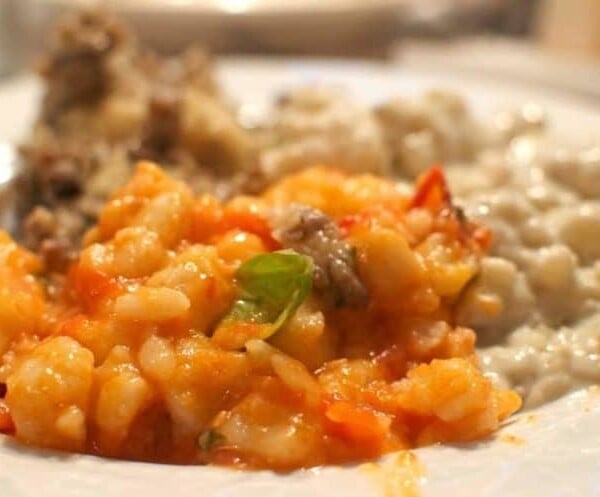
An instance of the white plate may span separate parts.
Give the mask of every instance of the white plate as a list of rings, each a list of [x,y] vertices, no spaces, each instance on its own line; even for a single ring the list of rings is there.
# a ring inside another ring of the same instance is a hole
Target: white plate
[[[279,475],[268,472],[242,472],[209,467],[181,467],[106,460],[88,456],[67,455],[38,451],[17,446],[7,438],[0,439],[0,497],[118,497],[140,495],[147,497],[238,497],[328,497],[333,494],[348,497],[448,497],[541,497],[600,496],[600,389],[593,388],[575,393],[536,411],[517,415],[492,439],[469,445],[426,448],[414,451],[418,462],[410,465],[399,463],[399,456],[391,456],[376,464],[318,469]],[[248,115],[261,112],[274,95],[301,84],[330,84],[345,87],[359,99],[372,104],[392,95],[414,95],[434,86],[455,89],[465,95],[476,112],[484,117],[500,109],[532,102],[546,107],[555,126],[553,132],[566,140],[587,141],[600,136],[600,110],[585,101],[564,94],[496,81],[477,80],[442,73],[410,73],[374,65],[344,63],[239,60],[223,63],[222,78],[226,89],[239,100]],[[15,140],[25,132],[34,113],[39,92],[31,78],[0,85],[0,140]]]
[[[560,88],[598,99],[600,95],[600,65],[592,63],[584,58],[570,57],[545,49],[536,40],[510,38],[502,36],[493,37],[487,34],[483,36],[468,37],[450,44],[440,40],[416,40],[408,42],[401,47],[399,54],[403,64],[418,69],[445,67],[445,71],[452,67],[465,73],[478,74],[484,73],[492,77],[517,79],[537,86]]]
[[[579,96],[546,87],[538,87],[522,82],[512,81],[492,76],[475,77],[472,71],[458,71],[442,72],[433,70],[408,68],[383,64],[323,59],[298,59],[247,57],[243,58],[222,57],[219,67],[222,84],[229,95],[243,105],[244,112],[251,118],[253,114],[261,114],[275,96],[300,85],[324,84],[343,88],[358,99],[369,104],[375,104],[393,96],[415,96],[428,89],[437,88],[453,90],[466,97],[474,113],[481,117],[490,116],[499,111],[518,108],[527,103],[539,104],[547,113],[552,124],[552,134],[567,142],[588,143],[600,143],[600,102],[596,99]],[[25,134],[35,114],[39,97],[38,83],[31,76],[0,82],[0,141],[16,141]]]

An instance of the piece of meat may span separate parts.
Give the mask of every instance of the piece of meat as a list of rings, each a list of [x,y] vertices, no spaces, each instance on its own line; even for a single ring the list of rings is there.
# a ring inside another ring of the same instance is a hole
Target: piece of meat
[[[72,144],[62,144],[56,141],[41,142],[35,146],[22,146],[21,152],[29,170],[33,189],[41,201],[49,205],[54,205],[58,203],[71,201],[80,196],[85,191],[85,182],[95,168],[95,158],[91,147],[79,146]]]
[[[148,112],[148,119],[143,128],[141,141],[139,149],[134,152],[134,159],[146,159],[160,162],[170,159],[169,154],[177,143],[180,130],[180,108],[181,100],[177,91],[173,87],[165,86],[156,90],[150,98]]]
[[[82,191],[83,186],[80,169],[74,161],[65,160],[59,162],[48,171],[47,181],[53,196],[58,199],[69,199],[79,195]]]
[[[65,109],[80,105],[92,104],[100,100],[109,89],[109,72],[106,66],[106,57],[126,38],[124,29],[112,16],[100,11],[81,12],[70,18],[59,26],[54,47],[41,66],[41,74],[46,79],[48,90],[43,102],[43,120],[51,125]]]
[[[240,190],[241,181],[232,179],[233,174],[239,175],[256,156],[255,143],[236,120],[234,111],[221,95],[214,74],[211,56],[201,47],[194,46],[174,56],[164,56],[140,49],[135,37],[122,22],[100,9],[70,16],[62,22],[48,51],[41,72],[45,79],[44,105],[27,142],[20,147],[24,173],[19,182],[17,199],[21,233],[27,236],[29,247],[40,250],[45,239],[55,241],[48,248],[49,253],[56,253],[57,243],[78,246],[84,231],[94,223],[109,194],[126,181],[140,158],[158,162],[175,178],[186,181],[197,192],[210,192],[220,198],[225,198]],[[40,213],[29,216],[34,208],[40,205],[54,213],[54,222],[61,225],[48,234],[49,224]]]
[[[46,208],[42,207],[35,207],[26,218],[23,224],[23,239],[26,246],[33,249],[38,249],[44,240],[54,237],[57,233],[58,227],[56,216]]]
[[[313,260],[315,268],[313,278],[314,287],[330,305],[337,307],[357,307],[366,305],[368,301],[368,294],[365,287],[356,273],[354,251],[348,243],[341,239],[341,235],[337,226],[332,220],[319,210],[297,204],[292,204],[273,213],[271,220],[274,237],[286,248],[292,249],[302,254],[310,256]]]
[[[68,240],[60,239],[44,239],[41,244],[39,252],[45,266],[46,271],[50,273],[64,273],[72,262],[75,261],[77,253]]]
[[[21,237],[25,246],[34,250],[39,250],[45,240],[53,239],[59,241],[70,249],[77,246],[79,241],[79,237],[90,222],[82,216],[80,211],[72,207],[66,206],[51,210],[48,207],[37,206],[25,217],[22,227]]]
[[[74,260],[76,251],[72,241],[72,233],[68,230],[81,231],[79,217],[76,213],[71,215],[68,211],[64,210],[53,212],[43,207],[36,207],[27,217],[23,225],[23,239],[26,246],[37,251],[44,262],[47,272],[60,272],[65,270],[70,262]]]

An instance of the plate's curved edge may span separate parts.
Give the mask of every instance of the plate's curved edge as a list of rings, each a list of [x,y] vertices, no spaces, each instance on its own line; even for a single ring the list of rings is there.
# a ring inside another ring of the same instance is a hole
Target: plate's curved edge
[[[428,90],[447,89],[466,96],[474,115],[481,118],[506,110],[515,110],[528,103],[535,103],[547,111],[550,124],[550,135],[570,143],[585,145],[600,145],[600,105],[580,95],[554,88],[541,88],[519,80],[501,79],[490,76],[456,72],[448,74],[442,71],[418,70],[382,62],[330,59],[298,59],[251,57],[223,57],[218,67],[220,78],[227,93],[240,103],[249,102],[258,107],[268,107],[272,94],[279,94],[298,86],[320,84],[344,88],[361,101],[373,105],[380,103],[387,98],[400,95],[415,96]]]
[[[402,497],[406,467],[398,465],[397,455],[388,455],[375,465],[363,466],[333,467],[299,471],[283,475],[270,472],[247,472],[209,467],[174,466],[111,460],[84,455],[64,456],[58,453],[20,447],[4,438],[0,444],[0,483],[5,492],[8,487],[12,493],[1,493],[5,497],[39,497],[39,482],[44,481],[44,497],[65,497],[80,495],[95,497],[119,497],[134,492],[144,492],[145,497],[195,497],[199,495],[261,497],[297,497],[309,495],[313,497],[330,497],[332,489],[346,497]],[[540,409],[517,415],[491,439],[470,444],[430,447],[413,451],[422,471],[418,484],[418,496],[436,497],[449,495],[499,497],[511,496],[593,495],[600,482],[600,447],[594,442],[600,438],[600,392],[596,387],[576,392]]]
[[[297,86],[318,83],[344,87],[359,99],[369,104],[375,104],[394,95],[415,95],[431,89],[448,88],[467,95],[475,115],[482,116],[508,108],[515,108],[531,101],[548,109],[553,132],[558,136],[600,143],[600,103],[594,104],[587,99],[569,92],[548,88],[541,89],[523,82],[497,79],[460,73],[446,74],[440,71],[405,69],[391,64],[354,60],[349,62],[335,59],[296,59],[253,57],[223,57],[217,66],[219,77],[228,95],[237,102],[266,108],[273,94],[281,93]],[[37,105],[41,94],[39,82],[30,74],[0,84],[0,107],[4,111],[0,121],[0,141],[18,142],[26,133],[34,119]],[[582,127],[594,130],[593,135],[581,137]]]

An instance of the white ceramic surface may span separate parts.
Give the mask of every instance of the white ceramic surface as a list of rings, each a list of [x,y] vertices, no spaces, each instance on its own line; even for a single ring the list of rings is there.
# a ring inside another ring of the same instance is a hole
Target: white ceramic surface
[[[577,497],[600,496],[600,389],[594,387],[573,394],[538,410],[517,415],[492,439],[471,445],[434,447],[414,451],[417,463],[400,465],[398,455],[388,457],[377,464],[317,469],[282,475],[265,472],[252,473],[205,467],[180,467],[105,460],[88,456],[64,455],[19,447],[7,438],[0,438],[0,497],[120,497],[140,495],[146,497],[329,497],[333,495],[348,497]],[[313,63],[238,60],[223,63],[222,79],[226,89],[240,101],[246,119],[259,115],[274,95],[300,84],[327,84],[344,87],[359,99],[373,103],[392,95],[412,95],[433,87],[451,88],[462,92],[479,116],[491,115],[495,110],[536,102],[546,108],[554,124],[553,133],[569,141],[600,141],[600,109],[564,94],[492,80],[476,80],[440,73],[410,73],[372,65],[325,62]],[[37,86],[30,78],[0,85],[0,140],[17,140],[25,131],[33,115],[39,93]]]
[[[578,57],[569,57],[544,49],[536,40],[511,38],[502,36],[478,35],[457,40],[451,43],[446,40],[412,40],[401,46],[397,53],[398,60],[404,65],[419,70],[444,67],[445,72],[453,68],[464,73],[479,74],[484,73],[490,77],[515,79],[542,87],[563,89],[596,99],[600,99],[600,65]]]

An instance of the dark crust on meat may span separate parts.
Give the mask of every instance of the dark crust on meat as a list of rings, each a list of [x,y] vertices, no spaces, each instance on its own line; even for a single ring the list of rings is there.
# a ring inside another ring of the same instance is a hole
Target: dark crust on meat
[[[38,201],[46,205],[55,205],[74,200],[82,194],[85,188],[85,180],[96,169],[97,165],[91,147],[80,146],[53,141],[37,147],[33,146],[25,146],[21,147],[22,156],[27,164],[28,172],[31,176],[34,190],[31,194],[36,195]]]
[[[172,152],[177,143],[180,126],[180,108],[181,102],[180,93],[171,87],[165,85],[154,92],[149,103],[149,115],[148,120],[143,129],[140,147],[132,153],[135,160],[143,159],[152,160],[157,162],[172,161],[174,157]]]
[[[45,84],[43,107],[29,142],[20,147],[24,170],[19,186],[20,239],[30,248],[41,251],[43,246],[54,261],[58,248],[65,252],[77,246],[85,230],[96,220],[106,196],[106,176],[98,184],[93,181],[113,157],[123,158],[132,171],[138,159],[151,159],[171,168],[178,177],[192,180],[202,188],[208,183],[197,161],[176,142],[180,127],[180,96],[189,85],[217,98],[217,85],[213,79],[211,58],[202,47],[192,47],[174,59],[139,51],[134,38],[119,20],[102,10],[90,10],[69,16],[58,26],[54,40],[40,68]],[[69,116],[93,116],[111,96],[136,91],[132,84],[137,81],[152,89],[147,102],[147,113],[143,125],[120,140],[105,137],[100,130],[96,136],[87,128],[79,134]],[[120,177],[111,173],[115,188],[127,178],[125,173]],[[58,225],[50,229],[49,213]]]
[[[341,239],[341,235],[337,226],[333,221],[319,210],[297,204],[288,206],[274,216],[272,223],[274,236],[285,248],[289,248],[312,258],[315,266],[313,281],[314,287],[329,304],[335,307],[360,307],[368,304],[368,294],[365,287],[356,272],[354,250],[348,243]]]
[[[51,52],[41,64],[41,74],[46,80],[48,90],[43,103],[42,119],[49,124],[53,124],[64,110],[77,105],[91,105],[101,100],[108,90],[110,85],[109,71],[106,66],[106,57],[127,39],[126,32],[121,24],[108,14],[97,11],[90,11],[71,17],[59,26],[55,42]]]
[[[73,245],[71,230],[78,233],[82,230],[79,221],[79,216],[75,216],[67,210],[52,212],[43,207],[36,207],[24,220],[25,244],[39,252],[48,272],[63,272],[75,257],[76,249]]]
[[[56,235],[58,229],[56,216],[53,215],[48,209],[41,207],[36,207],[26,218],[24,222],[24,228],[25,236],[24,243],[29,247],[34,248],[38,248],[45,239],[50,238]]]

